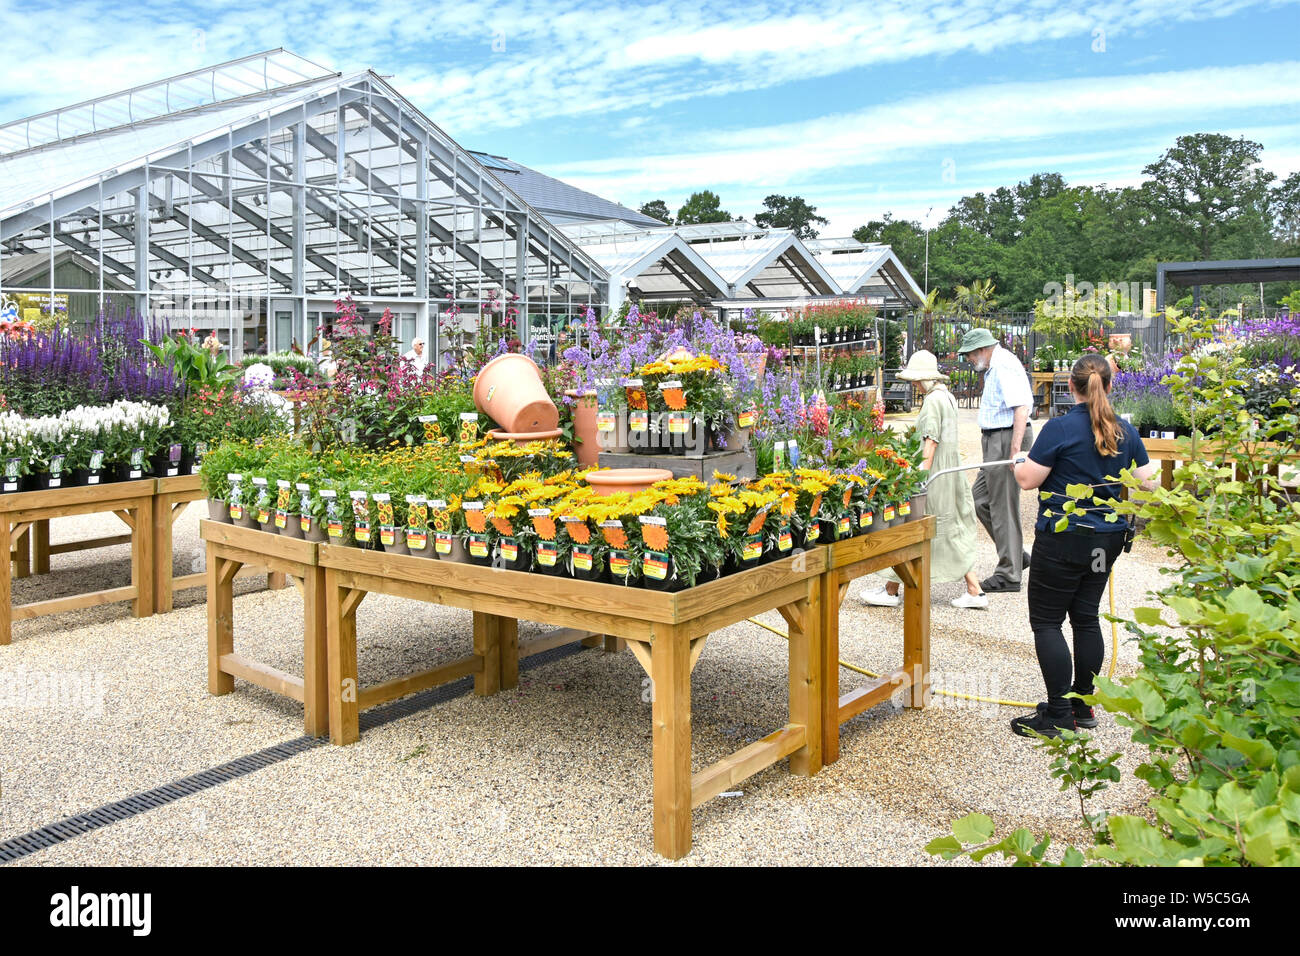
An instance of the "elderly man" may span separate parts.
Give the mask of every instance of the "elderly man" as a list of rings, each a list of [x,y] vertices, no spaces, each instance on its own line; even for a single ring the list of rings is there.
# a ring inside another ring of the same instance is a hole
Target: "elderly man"
[[[1032,431],[1027,421],[1033,406],[1032,388],[1023,366],[1013,353],[1001,347],[987,328],[975,328],[966,333],[958,350],[977,370],[986,372],[978,417],[982,435],[983,460],[987,462],[1012,459],[1032,441]],[[979,584],[984,592],[1019,592],[1024,565],[1029,562],[1023,546],[1020,505],[1020,489],[1010,465],[981,469],[972,489],[977,517],[995,543],[999,561],[994,573]]]
[[[427,365],[427,359],[424,355],[425,341],[421,338],[417,337],[413,340],[411,350],[405,353],[403,357],[411,363],[412,367],[416,374],[422,376]]]

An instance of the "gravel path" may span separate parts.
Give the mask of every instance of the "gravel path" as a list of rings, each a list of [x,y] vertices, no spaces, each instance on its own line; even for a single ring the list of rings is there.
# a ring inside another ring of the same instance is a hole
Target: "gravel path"
[[[652,850],[650,707],[644,674],[631,654],[588,650],[522,672],[519,689],[483,699],[468,695],[368,731],[355,746],[320,746],[272,767],[27,857],[30,865],[620,863],[665,864]],[[86,673],[103,688],[102,707],[0,706],[0,840],[302,734],[300,705],[237,680],[235,693],[214,699],[206,691],[206,620],[202,589],[180,593],[174,613],[136,621],[123,604],[18,623],[12,646],[0,648],[0,680]],[[1047,775],[1048,760],[1006,725],[1021,710],[937,697],[925,711],[895,710],[885,703],[842,727],[840,760],[812,778],[792,777],[781,763],[742,783],[739,796],[715,798],[694,813],[694,850],[679,864],[926,864],[923,846],[959,815],[981,809],[1002,824],[1050,830],[1058,840],[1082,839],[1076,807]],[[694,766],[699,769],[785,722],[785,641],[747,622],[713,635],[693,676]],[[947,604],[963,587],[955,582],[933,587],[932,660],[936,686],[1032,702],[1042,695],[1023,595],[994,595],[988,612],[958,611]],[[468,612],[371,595],[358,619],[363,684],[463,656],[472,642]],[[301,673],[301,604],[295,588],[269,593],[251,579],[236,584],[237,647],[274,666]],[[842,613],[841,656],[877,672],[901,661],[901,609],[863,608],[857,596],[879,580],[855,581]],[[53,556],[54,575],[14,582],[17,602],[130,583],[127,547]],[[1143,592],[1160,584],[1160,553],[1140,541],[1114,581],[1119,612],[1147,602]],[[177,521],[176,572],[198,570],[197,506]],[[111,516],[55,521],[54,542],[118,532]],[[1144,786],[1128,779],[1095,799],[1091,810],[1132,810],[1145,802]],[[1097,737],[1131,766],[1142,752],[1103,714]],[[1132,673],[1136,654],[1121,634],[1118,674]],[[995,561],[992,545],[981,531],[978,570],[986,574]],[[841,669],[841,691],[867,679]],[[1034,496],[1024,495],[1025,527],[1032,527]],[[775,612],[763,618],[783,631]]]

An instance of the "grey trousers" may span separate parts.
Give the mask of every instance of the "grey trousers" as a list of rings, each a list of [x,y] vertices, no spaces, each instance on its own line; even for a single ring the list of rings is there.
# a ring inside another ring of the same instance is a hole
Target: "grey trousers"
[[[1010,582],[1019,583],[1022,575],[1023,545],[1020,505],[1021,492],[1010,465],[981,469],[972,489],[976,515],[996,546],[998,558],[995,574]],[[983,461],[1007,460],[1013,457],[1011,447],[1012,429],[982,434]],[[1032,425],[1027,423],[1021,450],[1026,452],[1032,443]]]

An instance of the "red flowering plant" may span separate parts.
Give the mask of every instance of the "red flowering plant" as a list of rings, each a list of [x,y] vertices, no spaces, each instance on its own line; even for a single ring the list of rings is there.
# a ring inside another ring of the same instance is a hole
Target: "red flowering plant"
[[[313,387],[302,381],[296,395],[302,405],[303,425],[310,443],[319,442],[321,447],[343,444],[357,444],[373,448],[421,444],[424,440],[423,427],[419,419],[424,381],[402,354],[400,342],[391,332],[393,315],[386,309],[373,332],[364,327],[352,298],[336,301],[338,318],[332,328],[321,333],[331,346],[330,355],[337,369],[329,386]]]

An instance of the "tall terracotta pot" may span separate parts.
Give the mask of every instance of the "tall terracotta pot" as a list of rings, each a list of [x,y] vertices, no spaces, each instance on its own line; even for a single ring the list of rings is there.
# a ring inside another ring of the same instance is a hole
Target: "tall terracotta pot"
[[[519,433],[548,431],[557,428],[559,423],[559,411],[548,395],[537,366],[529,357],[509,352],[492,359],[480,371],[473,386],[473,399],[477,409],[491,418],[506,432]]]
[[[582,467],[596,466],[600,449],[596,415],[597,411],[597,393],[593,390],[580,391],[570,389],[564,393],[574,401],[571,409],[573,420],[573,430],[575,441],[573,450]]]

